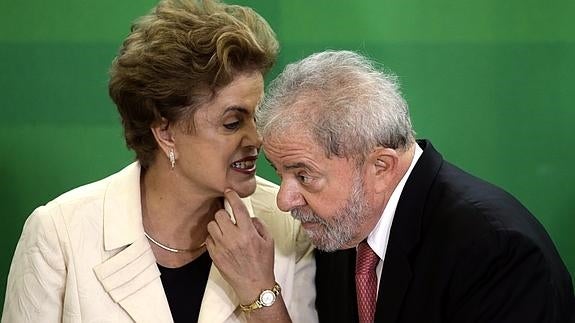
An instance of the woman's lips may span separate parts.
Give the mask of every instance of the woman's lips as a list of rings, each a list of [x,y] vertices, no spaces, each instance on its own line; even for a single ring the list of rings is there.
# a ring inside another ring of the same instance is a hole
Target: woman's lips
[[[231,168],[235,171],[246,174],[251,174],[255,173],[256,169],[256,163],[257,157],[248,157],[243,159],[236,161],[231,164]]]

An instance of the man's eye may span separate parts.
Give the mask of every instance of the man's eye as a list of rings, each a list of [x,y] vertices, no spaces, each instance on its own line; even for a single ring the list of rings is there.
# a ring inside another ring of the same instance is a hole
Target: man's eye
[[[226,129],[230,130],[234,130],[240,127],[240,121],[234,121],[236,122],[227,123],[223,125]]]
[[[308,176],[300,174],[301,175],[297,175],[298,180],[302,183],[305,184],[309,184],[311,182],[312,178]]]

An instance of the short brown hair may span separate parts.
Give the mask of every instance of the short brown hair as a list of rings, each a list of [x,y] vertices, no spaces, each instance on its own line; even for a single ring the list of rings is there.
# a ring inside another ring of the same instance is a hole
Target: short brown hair
[[[207,0],[162,0],[150,13],[138,19],[133,25],[110,69],[109,93],[121,116],[127,146],[134,151],[143,168],[147,168],[153,161],[158,147],[150,128],[163,118],[172,123],[191,119],[199,103],[206,99],[206,93],[213,93],[218,89],[230,83],[237,73],[258,71],[263,74],[269,70],[275,61],[278,50],[278,43],[274,32],[265,20],[250,8]]]

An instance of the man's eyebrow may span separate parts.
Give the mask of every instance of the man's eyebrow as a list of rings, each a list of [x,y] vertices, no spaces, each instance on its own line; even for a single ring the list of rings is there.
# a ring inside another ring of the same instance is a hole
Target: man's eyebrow
[[[227,107],[224,112],[225,113],[227,113],[231,111],[239,112],[240,113],[249,115],[251,113],[245,107],[237,105],[234,105]]]
[[[283,166],[284,170],[297,169],[301,168],[308,169],[308,167],[305,163],[299,162],[297,163],[286,165]]]
[[[283,168],[283,170],[300,169],[299,168],[309,169],[307,165],[306,164],[302,162],[298,162],[298,163],[287,165],[286,164]],[[267,161],[270,165],[272,167],[277,171],[277,169],[276,167],[270,159],[264,154],[264,156]]]

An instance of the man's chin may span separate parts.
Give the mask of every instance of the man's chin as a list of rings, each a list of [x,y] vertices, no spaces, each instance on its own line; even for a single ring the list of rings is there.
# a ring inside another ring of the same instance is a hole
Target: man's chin
[[[334,252],[338,250],[340,250],[341,249],[334,246],[326,244],[323,244],[319,242],[316,245],[316,243],[312,241],[316,249],[317,249],[324,252]]]
[[[339,250],[354,248],[355,246],[352,241],[347,241],[345,242],[326,239],[325,233],[322,233],[321,230],[307,230],[304,226],[304,231],[307,235],[316,249],[326,252],[333,252]]]
[[[316,249],[327,252],[332,252],[341,249],[339,246],[330,241],[326,241],[326,239],[324,238],[315,231],[309,231],[304,229],[304,230],[308,236],[312,243],[316,248]]]

